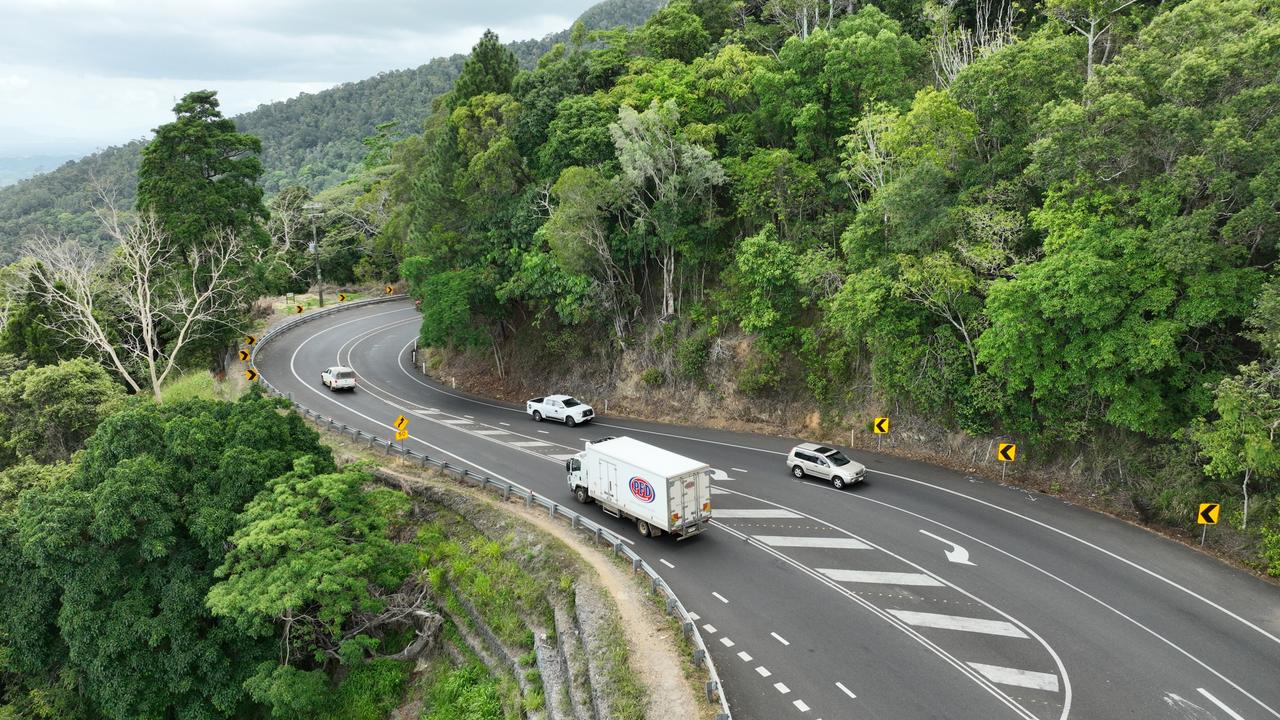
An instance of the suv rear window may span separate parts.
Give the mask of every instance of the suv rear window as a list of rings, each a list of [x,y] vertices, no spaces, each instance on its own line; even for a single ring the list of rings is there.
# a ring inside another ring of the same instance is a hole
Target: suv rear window
[[[814,463],[818,463],[818,458],[815,456],[809,453],[801,451],[795,451],[794,454],[797,459],[807,462]]]
[[[354,371],[348,371],[341,371],[336,373],[335,377],[339,379],[354,379],[355,375]]]

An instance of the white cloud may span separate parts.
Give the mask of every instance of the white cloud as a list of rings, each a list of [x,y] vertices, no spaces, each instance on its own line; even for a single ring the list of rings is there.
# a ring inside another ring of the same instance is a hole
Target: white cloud
[[[566,28],[593,0],[555,0],[533,3],[510,0],[475,0],[465,3],[431,0],[220,0],[200,3],[181,0],[0,0],[0,154],[81,152],[147,135],[152,128],[170,119],[175,100],[193,89],[217,89],[226,115],[244,112],[259,105],[374,75],[378,72],[418,66],[438,56],[468,51],[485,28],[493,28],[505,40],[536,38]]]

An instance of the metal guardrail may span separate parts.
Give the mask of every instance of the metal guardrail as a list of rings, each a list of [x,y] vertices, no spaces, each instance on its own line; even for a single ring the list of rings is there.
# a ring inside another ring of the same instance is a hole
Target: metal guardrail
[[[307,418],[357,442],[367,441],[370,449],[382,447],[387,455],[397,454],[404,458],[417,459],[422,467],[434,467],[457,478],[464,484],[473,484],[481,490],[492,490],[506,501],[513,497],[524,502],[525,508],[532,508],[535,504],[547,510],[551,519],[565,520],[573,530],[582,532],[598,544],[605,543],[611,546],[615,556],[625,557],[630,562],[632,574],[641,570],[649,579],[650,591],[663,599],[666,613],[677,618],[683,634],[693,646],[692,659],[695,666],[705,667],[709,677],[705,689],[707,702],[720,704],[721,711],[716,720],[733,720],[719,677],[707,646],[696,624],[676,594],[647,562],[627,546],[620,536],[596,522],[519,484],[486,476],[412,450],[402,444],[370,434],[312,410],[276,388],[260,373],[260,381],[270,395],[288,398],[295,409]],[[258,351],[267,341],[285,331],[314,319],[336,313],[349,308],[403,299],[403,295],[376,298],[335,306],[281,323],[264,334],[251,349],[250,363],[254,364]]]

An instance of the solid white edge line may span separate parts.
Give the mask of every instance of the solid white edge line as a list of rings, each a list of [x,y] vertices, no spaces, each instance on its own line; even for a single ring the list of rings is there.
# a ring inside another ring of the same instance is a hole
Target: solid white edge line
[[[1244,720],[1244,718],[1229,707],[1213,695],[1205,688],[1197,688],[1198,692],[1225,712],[1234,720]]]

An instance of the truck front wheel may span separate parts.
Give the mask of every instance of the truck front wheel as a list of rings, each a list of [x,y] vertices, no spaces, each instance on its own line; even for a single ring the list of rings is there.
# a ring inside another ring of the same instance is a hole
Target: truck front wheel
[[[585,487],[580,486],[574,489],[574,493],[575,499],[580,503],[585,503],[589,502],[590,498]]]
[[[533,419],[537,422],[541,422],[543,418],[542,414],[539,411],[535,410],[532,415]]]
[[[574,417],[570,415],[566,415],[565,420],[566,425],[571,428],[576,426],[576,421]]]
[[[652,529],[646,521],[642,520],[637,520],[637,529],[642,537],[652,537],[653,533]]]

